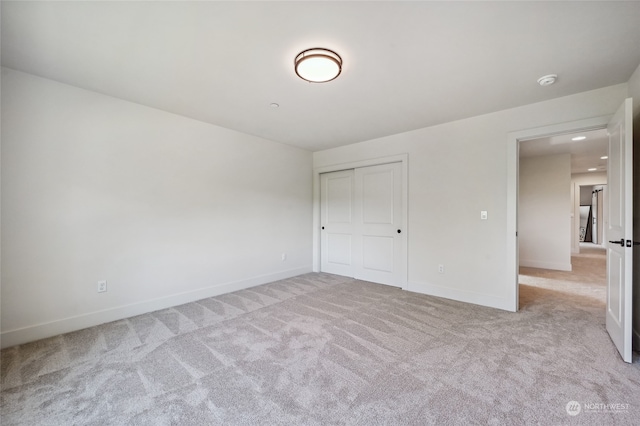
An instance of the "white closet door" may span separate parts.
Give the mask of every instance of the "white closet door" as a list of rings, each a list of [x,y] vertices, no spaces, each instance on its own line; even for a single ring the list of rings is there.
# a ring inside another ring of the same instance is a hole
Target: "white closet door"
[[[334,274],[352,277],[354,276],[352,258],[353,250],[354,228],[353,224],[354,214],[354,170],[342,171],[322,174],[321,177],[321,271]]]
[[[387,164],[355,169],[354,238],[353,261],[355,278],[388,285],[402,287],[402,277],[401,264],[403,256],[402,251],[403,228],[402,199],[402,163]]]

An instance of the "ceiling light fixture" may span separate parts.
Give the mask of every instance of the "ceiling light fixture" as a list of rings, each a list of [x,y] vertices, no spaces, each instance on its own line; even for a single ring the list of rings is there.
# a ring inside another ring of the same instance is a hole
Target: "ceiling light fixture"
[[[578,141],[585,140],[586,138],[586,136],[576,136],[578,137],[574,137],[570,140],[574,141]]]
[[[595,171],[598,169],[596,168],[589,168],[588,171]]]
[[[309,82],[318,83],[327,82],[335,79],[340,75],[342,67],[342,58],[336,52],[322,48],[312,48],[300,52],[296,57],[294,61],[296,74],[301,78]]]
[[[554,84],[556,81],[558,76],[555,74],[550,74],[539,78],[537,81],[540,86],[546,86]]]

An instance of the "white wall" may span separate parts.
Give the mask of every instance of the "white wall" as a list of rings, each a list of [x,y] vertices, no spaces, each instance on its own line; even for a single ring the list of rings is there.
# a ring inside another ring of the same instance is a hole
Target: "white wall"
[[[8,69],[2,69],[2,294],[1,314],[3,347],[311,271],[312,179],[312,156],[309,152]],[[96,293],[97,280],[108,279],[108,293]],[[287,252],[287,261],[281,261],[282,252]]]
[[[314,168],[404,153],[409,154],[408,265],[409,290],[511,310],[515,309],[516,274],[511,274],[509,256],[514,257],[514,253],[507,253],[508,239],[508,170],[510,133],[545,126],[613,114],[627,95],[627,84],[623,84],[431,127],[347,146],[314,153]],[[488,210],[488,221],[480,220],[480,210]],[[438,264],[445,265],[445,274],[438,274]],[[319,253],[317,237],[314,241],[315,254]]]
[[[570,189],[571,175],[571,154],[561,154],[557,155],[520,158],[519,171],[518,233],[520,266],[524,266],[565,271],[571,271],[571,213],[572,209]]]
[[[592,204],[592,192],[594,187],[593,185],[590,185],[586,186],[581,186],[580,189],[580,204],[581,206],[590,205]]]

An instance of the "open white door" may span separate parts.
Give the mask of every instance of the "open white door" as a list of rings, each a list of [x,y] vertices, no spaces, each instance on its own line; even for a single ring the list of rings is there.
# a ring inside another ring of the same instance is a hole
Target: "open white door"
[[[633,230],[632,226],[633,212],[633,185],[632,100],[628,97],[608,125],[609,141],[608,175],[609,191],[609,223],[607,231],[607,286],[606,309],[606,329],[625,362],[632,362],[632,270]]]

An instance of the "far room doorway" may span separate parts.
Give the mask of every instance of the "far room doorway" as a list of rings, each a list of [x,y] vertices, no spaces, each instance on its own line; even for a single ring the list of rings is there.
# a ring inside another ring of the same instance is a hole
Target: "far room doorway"
[[[604,247],[604,242],[606,238],[605,213],[607,184],[599,184],[597,185],[579,185],[580,196],[579,219],[579,237],[580,247],[585,243],[590,243],[599,246]]]
[[[572,255],[580,254],[580,243],[589,242],[600,246],[606,237],[606,202],[608,138],[606,128],[575,133],[567,133],[521,141],[519,148],[518,232],[519,266],[572,272]]]

